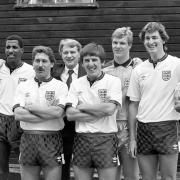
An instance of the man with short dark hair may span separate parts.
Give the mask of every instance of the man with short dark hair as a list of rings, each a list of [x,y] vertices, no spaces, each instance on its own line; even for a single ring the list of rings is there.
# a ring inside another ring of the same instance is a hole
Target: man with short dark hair
[[[105,60],[105,54],[104,49],[102,46],[95,43],[92,43],[85,45],[81,52],[81,60],[87,74],[87,75],[80,78],[72,82],[68,95],[67,105],[67,109],[66,113],[69,121],[75,121],[76,127],[76,134],[74,142],[73,151],[73,166],[75,175],[75,179],[82,180],[88,180],[92,179],[93,171],[95,167],[98,171],[99,179],[108,180],[116,180],[117,167],[119,163],[117,148],[117,139],[116,134],[118,129],[117,128],[116,117],[117,109],[122,105],[121,100],[122,102],[121,82],[119,78],[108,74],[105,74],[102,70],[102,65]]]
[[[11,35],[6,38],[5,45],[5,49],[6,59],[5,61],[1,60],[0,73],[0,87],[1,85],[0,92],[0,153],[0,174],[1,180],[7,180],[8,176],[9,168],[9,158],[12,145],[13,144],[18,141],[19,141],[21,135],[21,131],[19,127],[19,122],[14,121],[14,116],[12,110],[12,104],[14,96],[15,91],[18,84],[23,82],[30,78],[34,77],[34,71],[32,66],[24,62],[22,62],[22,56],[24,51],[23,46],[23,41],[21,37],[17,35]]]

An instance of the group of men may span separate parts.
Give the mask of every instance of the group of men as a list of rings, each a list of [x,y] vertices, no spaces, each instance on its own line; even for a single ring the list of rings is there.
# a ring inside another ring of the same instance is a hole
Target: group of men
[[[180,80],[180,59],[167,54],[166,42],[169,38],[164,26],[158,22],[150,22],[145,25],[140,33],[140,37],[150,57],[143,62],[138,58],[131,58],[130,51],[133,41],[133,34],[130,27],[119,28],[114,31],[111,38],[112,42],[113,60],[105,64],[106,58],[104,49],[101,44],[89,43],[82,48],[81,44],[73,39],[64,39],[59,42],[59,53],[63,60],[62,64],[57,64],[51,47],[41,46],[34,46],[32,53],[32,66],[22,61],[23,49],[23,43],[22,38],[16,35],[9,36],[6,40],[5,45],[6,60],[0,60],[0,169],[0,179],[7,180],[9,169],[8,165],[10,152],[12,145],[21,138],[19,160],[22,180],[39,180],[42,171],[45,180],[70,180],[70,168],[72,163],[74,174],[76,180],[92,180],[94,169],[97,169],[99,180],[120,180],[123,172],[124,180],[139,180],[139,169],[143,180],[156,180],[158,170],[164,180],[176,180],[178,153],[178,121],[180,117],[180,98],[176,93],[180,90],[178,84]]]

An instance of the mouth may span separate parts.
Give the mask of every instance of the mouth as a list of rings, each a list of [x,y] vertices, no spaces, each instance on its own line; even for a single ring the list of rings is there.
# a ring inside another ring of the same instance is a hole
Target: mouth
[[[69,63],[71,63],[75,60],[73,59],[68,59],[66,61]]]
[[[43,73],[45,71],[42,69],[38,69],[37,72],[39,73]]]
[[[15,58],[14,54],[8,54],[7,58]]]
[[[96,69],[97,68],[88,68],[88,70],[90,73],[94,73]]]
[[[114,52],[119,53],[123,52],[122,51],[118,49],[117,51],[115,48]]]

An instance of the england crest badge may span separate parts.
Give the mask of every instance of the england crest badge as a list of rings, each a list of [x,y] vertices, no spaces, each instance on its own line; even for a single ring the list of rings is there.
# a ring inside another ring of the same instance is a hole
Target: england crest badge
[[[45,95],[45,99],[48,101],[50,101],[54,100],[55,96],[55,91],[46,91]]]
[[[165,71],[162,71],[162,79],[165,81],[167,81],[171,79],[171,71],[169,70]]]
[[[106,102],[107,94],[107,89],[99,89],[98,91],[98,95],[101,101],[102,102]]]

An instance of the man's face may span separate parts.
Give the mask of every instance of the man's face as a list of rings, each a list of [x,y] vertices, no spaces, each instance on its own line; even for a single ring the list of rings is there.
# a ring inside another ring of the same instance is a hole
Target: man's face
[[[10,67],[15,68],[21,63],[21,59],[23,52],[23,48],[20,48],[18,41],[19,40],[7,40],[6,43],[5,49],[6,59],[7,63]]]
[[[64,45],[62,49],[62,54],[61,54],[63,61],[64,62],[66,67],[69,69],[73,69],[78,63],[80,58],[80,54],[77,47],[76,46],[72,47],[71,47],[68,45]]]
[[[37,53],[35,56],[33,63],[33,67],[35,71],[36,75],[36,78],[40,80],[45,80],[51,77],[51,68],[53,67],[54,63],[51,63],[49,57],[49,56],[44,53]]]
[[[118,38],[114,37],[112,40],[112,49],[115,56],[120,57],[124,57],[128,55],[131,48],[131,45],[128,44],[128,40],[127,36],[126,36],[122,38]]]
[[[89,55],[85,56],[83,58],[83,67],[84,67],[88,77],[92,80],[96,80],[101,74],[101,70],[102,64],[100,58],[96,56],[92,56]]]
[[[153,54],[158,54],[162,52],[163,50],[164,52],[163,47],[164,43],[165,44],[164,40],[162,39],[158,31],[157,31],[150,33],[146,32],[145,35],[144,41],[144,45],[148,53]]]

